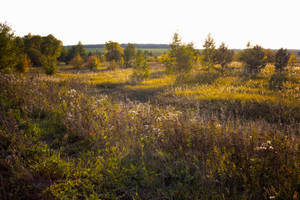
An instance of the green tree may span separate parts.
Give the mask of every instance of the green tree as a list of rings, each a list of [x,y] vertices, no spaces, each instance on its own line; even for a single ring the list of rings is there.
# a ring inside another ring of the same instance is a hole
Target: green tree
[[[80,55],[80,57],[85,61],[86,61],[88,56],[87,55],[85,48],[80,41],[79,41],[77,45],[71,47],[68,51],[66,58],[66,60],[68,63],[72,61],[74,57],[78,56],[76,55]]]
[[[167,51],[167,52],[163,54],[159,57],[159,61],[165,66],[166,70],[167,73],[169,74],[173,73],[174,60],[175,58],[171,56],[171,52],[169,51]]]
[[[16,47],[14,40],[14,35],[11,29],[8,25],[0,23],[0,71],[4,71],[8,69],[11,69],[15,67],[17,63],[16,58],[17,54]]]
[[[265,58],[268,64],[269,63],[274,63],[275,61],[275,54],[274,50],[268,49],[264,49]]]
[[[146,58],[142,51],[138,50],[136,56],[135,61],[133,67],[134,71],[133,72],[133,79],[137,81],[141,81],[150,77],[150,72],[149,65],[147,63]]]
[[[182,73],[186,73],[190,72],[195,62],[194,58],[195,54],[195,50],[192,43],[191,44],[184,45],[186,44],[179,45],[181,46],[177,49],[177,51],[175,59],[175,64],[174,69],[175,73],[179,74]]]
[[[223,42],[215,52],[214,59],[216,64],[220,64],[222,69],[222,72],[224,72],[227,66],[231,61],[232,63],[234,53],[233,51],[228,49],[225,45]]]
[[[55,57],[51,57],[43,56],[41,60],[42,61],[42,65],[45,72],[45,74],[50,75],[52,75],[56,73],[57,72],[56,63],[57,61]]]
[[[28,54],[23,53],[21,54],[19,54],[18,59],[18,61],[15,67],[16,71],[20,73],[23,73],[28,71],[31,66],[31,62],[27,55]]]
[[[245,71],[246,72],[252,75],[255,75],[261,71],[261,69],[263,69],[267,63],[267,61],[265,57],[264,50],[261,46],[257,45],[251,48],[250,46],[246,49],[242,51],[240,57],[240,61],[242,61],[244,63]]]
[[[67,48],[63,47],[62,46],[60,57],[59,55],[58,59],[60,62],[64,62],[67,63],[68,62],[67,58],[68,56],[68,52]]]
[[[124,50],[124,60],[125,68],[127,68],[132,67],[133,63],[136,53],[136,48],[135,44],[128,43],[128,44]]]
[[[208,34],[208,35],[203,46],[204,47],[203,54],[203,63],[208,66],[208,70],[212,68],[214,65],[215,49],[215,47],[216,49],[214,40],[211,36],[211,34]]]
[[[41,45],[42,61],[42,65],[47,75],[52,75],[57,71],[56,67],[57,61],[57,59],[60,55],[62,47],[62,42],[54,37],[52,34],[49,35],[43,38]]]
[[[168,73],[175,73],[177,74],[186,73],[190,72],[195,62],[195,50],[192,43],[188,44],[183,44],[181,43],[181,39],[178,33],[175,33],[173,37],[173,41],[170,45],[170,53],[166,54],[164,57],[163,61],[165,64]]]
[[[31,61],[33,66],[37,67],[41,67],[42,65],[42,57],[41,46],[43,39],[41,36],[37,35],[33,35],[33,36],[29,33],[28,35],[24,36],[23,41],[24,39],[24,46],[25,52],[29,57]]]
[[[276,52],[275,59],[275,67],[276,71],[281,72],[282,72],[287,65],[288,65],[288,60],[289,62],[290,55],[287,51],[287,50],[282,48],[280,49]]]
[[[105,47],[104,47],[106,59],[107,61],[111,61],[115,60],[113,61],[119,62],[121,58],[123,53],[123,49],[121,47],[119,43],[111,41],[105,43]]]

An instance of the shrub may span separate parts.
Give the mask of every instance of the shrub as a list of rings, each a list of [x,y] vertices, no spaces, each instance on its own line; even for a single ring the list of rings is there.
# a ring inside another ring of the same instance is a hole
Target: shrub
[[[90,70],[98,70],[101,66],[100,60],[99,60],[97,56],[91,56],[88,58],[88,62],[87,65]]]
[[[47,75],[52,75],[56,73],[57,71],[56,62],[56,58],[51,57],[47,56],[42,56],[42,65],[44,70]]]
[[[114,60],[113,60],[109,62],[109,69],[112,70],[117,70],[119,67],[118,63]]]
[[[269,89],[274,90],[281,90],[283,87],[284,82],[288,81],[287,80],[287,78],[286,74],[282,73],[276,73],[274,74],[273,74],[269,80]]]
[[[82,68],[84,61],[78,53],[71,61],[71,63],[74,67],[78,69]]]
[[[211,34],[208,34],[208,35],[203,46],[204,50],[203,51],[203,64],[207,65],[209,70],[211,68],[212,68],[215,63],[214,61],[215,55],[215,51],[216,51],[215,47],[215,43],[213,37],[212,39]]]
[[[228,50],[228,49],[223,42],[215,52],[214,56],[214,60],[216,64],[220,64],[222,68],[222,72],[224,72],[227,66],[231,61],[232,63],[234,52],[232,50]]]
[[[258,73],[266,66],[267,62],[265,58],[264,52],[263,48],[258,45],[257,45],[252,48],[248,48],[244,50],[243,51],[240,56],[240,61],[244,62],[245,72],[250,74],[251,75],[255,75]]]
[[[288,65],[288,60],[289,62],[290,55],[287,51],[287,50],[282,48],[280,49],[276,52],[275,59],[275,68],[277,72],[282,72],[287,65]]]
[[[179,75],[183,73],[189,73],[195,63],[195,50],[192,43],[186,45],[181,43],[181,40],[178,34],[179,33],[175,33],[173,37],[173,41],[170,45],[171,49],[169,53],[164,55],[162,58],[162,60],[166,67],[167,72],[170,73],[174,73],[178,75]]]
[[[20,73],[23,73],[28,71],[31,66],[31,62],[27,55],[28,54],[21,54],[19,57],[19,59],[17,65],[15,67],[16,71]]]
[[[145,57],[145,56],[142,51],[138,51],[136,55],[135,61],[133,67],[133,72],[132,79],[139,82],[140,81],[144,80],[150,77],[150,71],[148,63],[147,65],[147,61]]]

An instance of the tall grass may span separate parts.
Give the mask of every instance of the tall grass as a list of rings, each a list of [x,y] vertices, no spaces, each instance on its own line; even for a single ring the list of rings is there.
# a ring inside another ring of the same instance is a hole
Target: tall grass
[[[110,88],[106,94],[91,95],[90,91],[94,86],[89,83],[94,80],[94,84],[102,85],[119,74],[121,78],[129,71],[120,71],[88,74],[82,79],[73,80],[68,78],[84,76],[73,74],[60,74],[56,81],[47,80],[36,77],[23,77],[12,75],[0,74],[0,156],[0,199],[295,199],[299,198],[300,179],[299,152],[300,114],[296,91],[298,75],[293,75],[296,80],[289,79],[283,91],[273,91],[266,88],[269,75],[256,80],[244,80],[238,76],[226,76],[212,75],[211,80],[191,79],[184,83],[176,83],[175,79],[160,79],[165,75],[158,73],[149,80],[134,86],[120,78],[121,88]],[[156,93],[151,93],[151,102],[143,103],[129,99],[114,101],[115,96],[110,94],[114,90],[120,92],[142,92],[156,87],[164,88]],[[279,99],[289,99],[284,102]]]

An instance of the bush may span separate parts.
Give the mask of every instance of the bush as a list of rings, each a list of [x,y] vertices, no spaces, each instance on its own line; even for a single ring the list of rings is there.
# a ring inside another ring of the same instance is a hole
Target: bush
[[[87,65],[90,70],[96,70],[100,69],[101,65],[100,61],[97,56],[91,56],[88,58],[88,62]]]
[[[22,73],[27,72],[31,66],[31,62],[27,55],[28,54],[21,54],[19,57],[18,63],[17,64],[15,68],[17,72]]]
[[[42,59],[42,65],[44,70],[47,75],[54,75],[57,71],[56,62],[56,58],[54,58],[43,56]]]
[[[119,67],[118,63],[114,60],[113,60],[109,62],[109,69],[112,70],[117,70]]]
[[[287,51],[287,50],[282,48],[280,49],[276,52],[275,59],[275,68],[277,72],[282,72],[287,66],[289,61],[290,55]]]
[[[135,61],[133,67],[133,73],[132,78],[133,80],[138,82],[146,79],[150,77],[150,73],[149,64],[148,66],[147,61],[144,54],[143,55],[142,51],[138,51],[136,55]]]
[[[264,50],[263,48],[257,45],[252,48],[248,48],[243,51],[240,56],[240,61],[244,62],[245,72],[251,75],[255,75],[261,71],[266,65],[267,64],[267,60],[265,59]]]
[[[176,33],[175,33],[173,39],[173,41],[170,45],[171,49],[169,53],[164,55],[162,58],[162,60],[166,67],[167,73],[174,73],[178,75],[179,75],[183,73],[189,73],[192,69],[192,68],[195,63],[195,50],[192,43],[185,45],[187,44],[182,44],[178,34]]]
[[[272,75],[269,81],[269,89],[274,90],[281,90],[283,87],[284,82],[288,81],[287,80],[287,75],[283,73],[276,73]]]
[[[70,63],[76,68],[78,69],[82,68],[84,61],[80,55],[78,53],[71,61]]]

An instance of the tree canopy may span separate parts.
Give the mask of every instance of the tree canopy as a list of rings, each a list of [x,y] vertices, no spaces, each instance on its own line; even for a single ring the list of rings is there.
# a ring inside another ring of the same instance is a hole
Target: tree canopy
[[[128,43],[128,44],[124,50],[124,64],[126,68],[131,67],[132,67],[133,63],[136,53],[136,48],[135,44]]]
[[[105,43],[105,48],[104,46],[106,59],[107,61],[111,61],[113,60],[117,62],[119,62],[123,54],[123,50],[120,45],[119,43],[111,41]]]
[[[240,62],[241,60],[244,64],[246,72],[247,72],[253,75],[257,74],[262,69],[266,66],[267,62],[267,60],[265,57],[264,49],[261,46],[257,45],[251,48],[250,45],[249,46],[247,49],[243,50],[240,57]]]
[[[233,51],[228,49],[225,45],[225,43],[222,43],[216,51],[215,50],[214,60],[216,64],[220,64],[222,68],[223,73],[224,71],[227,66],[233,59],[234,52]]]
[[[215,49],[215,43],[213,38],[212,38],[211,34],[208,34],[208,35],[203,46],[204,47],[203,54],[203,59],[204,65],[205,63],[208,67],[209,70],[212,66],[213,68],[214,63]]]

